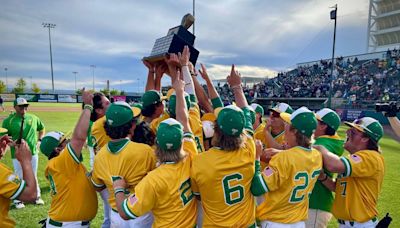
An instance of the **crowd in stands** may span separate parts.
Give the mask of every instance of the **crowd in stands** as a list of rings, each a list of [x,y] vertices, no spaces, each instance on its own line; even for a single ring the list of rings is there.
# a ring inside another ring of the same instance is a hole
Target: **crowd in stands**
[[[337,98],[342,98],[349,104],[355,103],[359,101],[379,101],[399,100],[400,88],[400,50],[395,49],[393,50],[388,50],[384,59],[359,60],[357,57],[351,58],[337,57],[333,73],[333,86],[332,97]],[[275,77],[253,85],[244,87],[244,92],[249,100],[260,97],[286,97],[290,98],[303,97],[324,98],[329,97],[330,79],[332,65],[331,61],[323,60],[310,65],[303,65],[287,72],[280,73]],[[229,103],[233,100],[233,95],[230,91],[228,85],[218,83],[217,89],[225,103]]]

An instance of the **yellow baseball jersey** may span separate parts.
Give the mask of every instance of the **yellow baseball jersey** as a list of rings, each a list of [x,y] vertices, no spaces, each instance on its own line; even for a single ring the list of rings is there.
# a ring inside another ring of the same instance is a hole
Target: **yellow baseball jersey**
[[[380,193],[384,176],[384,159],[382,155],[376,151],[368,150],[361,150],[347,157],[341,157],[341,160],[345,166],[345,172],[338,176],[336,183],[335,198],[333,205],[332,212],[336,218],[349,221],[354,221],[362,223],[372,219],[378,215],[377,207],[377,200]]]
[[[45,175],[50,184],[51,194],[51,205],[48,214],[51,219],[59,222],[78,221],[90,221],[96,216],[98,204],[96,192],[89,179],[89,174],[82,163],[82,156],[78,158],[69,143],[67,145],[60,154],[49,161],[45,170]]]
[[[157,131],[159,125],[162,121],[167,119],[171,117],[169,115],[165,110],[164,113],[159,117],[151,121],[153,122],[150,123],[150,127],[151,129],[156,135]]]
[[[214,147],[205,152],[201,153],[194,158],[191,172],[192,189],[194,193],[200,195],[203,209],[203,227],[247,227],[255,224],[255,200],[250,191],[251,184],[254,173],[255,145],[253,138],[250,136],[246,136],[244,146],[234,151],[224,151],[219,148]]]
[[[189,139],[184,138],[183,148],[187,155],[187,157],[177,163],[164,163],[149,173],[143,179],[135,188],[135,194],[129,196],[123,203],[123,209],[126,215],[132,219],[134,219],[145,214],[151,210],[154,216],[153,228],[160,227],[195,227],[197,216],[197,203],[191,188],[190,177],[190,170],[192,159],[197,153],[197,147],[194,141],[193,136]]]
[[[111,140],[109,136],[107,135],[105,130],[104,127],[105,120],[106,120],[104,115],[103,117],[95,121],[92,126],[92,130],[91,132],[92,136],[94,139],[95,140],[94,145],[97,151],[101,149],[103,147]]]
[[[24,180],[21,179],[16,175],[7,166],[0,162],[0,227],[9,228],[15,227],[15,223],[8,215],[11,200],[17,199],[22,193],[26,185]]]
[[[273,157],[266,168],[262,171],[261,175],[256,175],[255,178],[261,178],[259,181],[264,191],[264,201],[257,208],[257,218],[262,221],[266,220],[279,223],[289,224],[307,220],[308,216],[309,198],[322,168],[322,155],[315,149],[309,149],[297,146],[287,150],[282,151]]]
[[[134,193],[136,185],[142,180],[145,175],[156,167],[156,158],[153,150],[149,145],[132,142],[126,138],[117,142],[110,142],[100,150],[95,157],[92,175],[91,179],[94,186],[99,187],[97,188],[107,187],[109,193],[109,202],[111,207],[115,210],[117,210],[114,194],[113,185],[113,177],[123,177],[126,182],[130,193]]]
[[[192,131],[194,135],[198,151],[200,153],[204,151],[203,133],[203,129],[202,122],[200,116],[200,110],[198,106],[196,105],[195,104],[193,108],[192,106],[189,110],[189,123]]]
[[[255,131],[254,138],[260,140],[263,144],[265,149],[266,148],[270,148],[270,146],[268,142],[267,143],[265,133],[264,131],[265,127],[265,123],[263,123],[259,125]],[[278,144],[282,145],[286,143],[284,135],[285,135],[283,130],[282,132],[274,137],[274,139]],[[267,166],[268,164],[262,161],[261,162],[261,169],[264,170]]]

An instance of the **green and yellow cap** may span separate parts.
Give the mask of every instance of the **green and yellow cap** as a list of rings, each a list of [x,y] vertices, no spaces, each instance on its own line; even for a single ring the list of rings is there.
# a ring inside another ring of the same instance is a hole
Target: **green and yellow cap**
[[[118,101],[111,104],[110,105],[107,110],[105,116],[106,114],[106,121],[109,126],[114,127],[122,126],[130,121],[134,118],[140,115],[141,111],[139,108],[135,107],[130,107],[129,104],[123,101]]]
[[[146,91],[142,96],[141,100],[143,107],[144,108],[148,107],[148,106],[162,102],[162,96],[159,91],[153,90],[148,90],[150,91]]]
[[[312,134],[315,132],[317,125],[317,120],[313,112],[309,110],[309,109],[305,107],[302,107],[296,110],[291,114],[284,112],[280,113],[280,117],[287,123],[292,125],[295,128],[301,133],[309,138],[311,138]]]
[[[381,139],[384,133],[382,125],[376,119],[369,117],[364,117],[360,119],[357,119],[351,123],[352,122],[343,122],[347,125],[367,134],[370,138],[377,142]]]
[[[176,120],[172,118],[168,118],[160,123],[157,132],[156,137],[156,141],[159,147],[164,151],[171,151],[179,149],[182,144],[183,135],[183,126]]]
[[[241,109],[234,105],[230,105],[221,109],[218,114],[217,119],[217,123],[222,132],[227,135],[232,136],[239,136],[243,131],[245,123],[245,117],[243,112]]]
[[[14,101],[14,106],[28,106],[29,104],[25,98],[19,97],[20,98],[16,98]]]
[[[285,113],[292,114],[293,112],[293,110],[291,106],[286,103],[277,103],[274,107],[269,109],[271,111],[273,111],[279,113]]]
[[[66,136],[64,136],[64,133],[57,131],[51,131],[53,132],[48,132],[42,139],[40,146],[40,151],[47,157],[49,157],[55,148],[59,146],[66,138]]]
[[[176,116],[176,95],[174,91],[173,94],[169,97],[169,101],[168,110],[171,115]],[[188,109],[190,109],[191,105],[190,97],[188,93],[185,92],[184,95],[186,103],[187,110]]]
[[[317,119],[320,121],[321,121],[336,131],[338,130],[341,121],[339,116],[336,112],[331,109],[327,108],[324,108],[320,110],[315,114]]]
[[[264,108],[260,105],[256,103],[253,103],[250,105],[253,110],[257,113],[261,114],[261,116],[264,116]]]

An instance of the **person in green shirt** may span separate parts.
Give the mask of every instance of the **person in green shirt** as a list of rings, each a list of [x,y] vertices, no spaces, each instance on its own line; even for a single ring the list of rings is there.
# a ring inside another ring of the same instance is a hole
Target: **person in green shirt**
[[[318,122],[317,128],[314,134],[315,140],[314,145],[321,145],[331,152],[339,156],[343,155],[344,149],[344,141],[337,135],[337,131],[340,125],[341,120],[336,112],[328,108],[325,108],[318,111],[316,115]],[[312,192],[309,202],[308,220],[306,222],[306,228],[322,227],[326,227],[331,219],[332,215],[330,212],[334,201],[334,197],[331,191],[323,185],[324,179],[317,181]],[[325,170],[323,171],[332,179],[333,174]]]
[[[22,118],[24,118],[24,123],[22,137],[27,143],[32,154],[32,159],[31,161],[36,181],[37,181],[37,176],[38,164],[39,159],[38,154],[38,146],[45,132],[45,127],[42,121],[36,116],[32,114],[27,112],[29,104],[26,99],[22,98],[17,98],[14,102],[15,113],[10,114],[2,123],[2,127],[8,130],[8,134],[14,141],[19,139],[20,135]],[[20,162],[16,159],[15,154],[15,148],[11,146],[11,154],[15,173],[22,178],[23,174]],[[36,205],[43,205],[44,201],[41,199],[40,188],[38,182],[37,183],[37,194]],[[22,201],[14,201],[15,206],[19,209],[25,207]]]

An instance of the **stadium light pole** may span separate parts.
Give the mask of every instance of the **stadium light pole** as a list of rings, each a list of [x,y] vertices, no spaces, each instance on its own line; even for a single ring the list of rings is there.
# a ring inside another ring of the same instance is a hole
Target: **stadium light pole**
[[[53,93],[55,93],[54,82],[53,68],[52,55],[51,38],[51,36],[50,29],[55,28],[56,24],[48,23],[42,23],[42,25],[44,28],[48,28],[49,38],[50,54],[51,73],[52,85],[52,89]]]
[[[330,12],[330,19],[333,20],[334,20],[334,31],[333,40],[332,59],[331,61],[332,65],[331,67],[330,82],[328,103],[328,108],[331,108],[332,106],[332,101],[333,83],[333,74],[335,63],[334,65],[335,47],[336,34],[337,16],[337,4],[334,5],[336,6],[330,7],[335,9]]]
[[[8,71],[7,73],[8,69],[7,67],[4,68],[5,72],[6,84],[6,92],[8,92]]]
[[[76,76],[78,72],[74,71],[75,72],[71,72],[74,74],[75,78],[75,92],[77,89],[77,85]]]
[[[93,83],[93,91],[95,91],[95,83],[94,70],[96,67],[96,65],[90,65],[90,66],[92,69]]]

